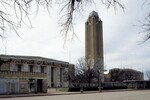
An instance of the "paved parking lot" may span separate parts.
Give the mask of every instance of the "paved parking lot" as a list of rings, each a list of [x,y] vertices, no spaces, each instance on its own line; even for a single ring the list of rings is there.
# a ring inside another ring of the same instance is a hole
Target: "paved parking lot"
[[[109,92],[97,93],[77,94],[60,95],[46,96],[42,96],[30,97],[26,97],[10,98],[0,98],[0,100],[2,99],[3,100],[150,100],[150,90],[143,90],[139,91],[129,91],[113,92]]]

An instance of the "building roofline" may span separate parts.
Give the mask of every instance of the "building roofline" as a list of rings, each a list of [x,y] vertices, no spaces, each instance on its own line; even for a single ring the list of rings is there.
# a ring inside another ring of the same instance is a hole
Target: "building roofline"
[[[14,59],[18,60],[16,59],[30,60],[44,61],[47,61],[60,63],[69,64],[69,62],[62,61],[48,58],[44,57],[36,56],[32,56],[18,55],[6,55],[0,54],[0,58],[3,59]]]

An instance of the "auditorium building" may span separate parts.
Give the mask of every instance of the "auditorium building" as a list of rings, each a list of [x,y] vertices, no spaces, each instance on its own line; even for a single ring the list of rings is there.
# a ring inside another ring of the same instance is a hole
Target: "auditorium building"
[[[70,71],[74,71],[71,69],[74,69],[74,65],[67,62],[51,59],[42,57],[32,56],[25,56],[7,55],[0,55],[0,94],[4,94],[23,93],[46,93],[48,88],[59,88],[68,87],[68,72]]]

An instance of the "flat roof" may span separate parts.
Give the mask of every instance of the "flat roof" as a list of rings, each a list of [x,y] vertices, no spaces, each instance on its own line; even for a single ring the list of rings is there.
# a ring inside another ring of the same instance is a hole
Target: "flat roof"
[[[18,59],[26,60],[30,60],[41,61],[54,62],[66,64],[69,64],[69,62],[62,61],[48,58],[44,57],[36,56],[30,56],[16,55],[5,55],[1,54],[0,57],[0,59],[13,59],[20,60]]]

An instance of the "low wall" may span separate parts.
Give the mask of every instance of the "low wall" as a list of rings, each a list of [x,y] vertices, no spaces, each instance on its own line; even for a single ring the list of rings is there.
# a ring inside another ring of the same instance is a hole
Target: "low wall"
[[[118,89],[127,89],[127,84],[122,82],[105,82],[101,83],[101,89],[104,90]],[[69,87],[69,91],[71,92],[71,91],[75,92],[73,91],[80,91],[81,88],[83,88],[83,91],[93,91],[100,90],[98,88],[98,84],[94,85],[89,86],[91,87],[85,86],[82,85],[78,87]],[[80,87],[82,86],[83,86],[84,87]]]
[[[60,92],[64,91],[62,92],[68,92],[69,90],[69,88],[48,88],[48,92],[47,90],[48,93]]]
[[[127,89],[127,84],[123,82],[106,82],[102,83],[102,86],[104,90],[111,89]]]

